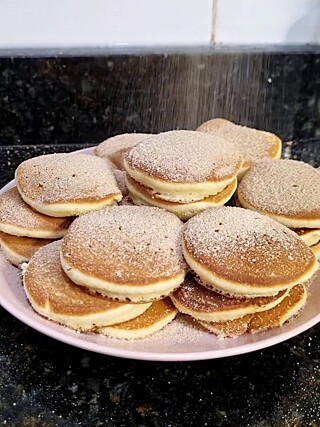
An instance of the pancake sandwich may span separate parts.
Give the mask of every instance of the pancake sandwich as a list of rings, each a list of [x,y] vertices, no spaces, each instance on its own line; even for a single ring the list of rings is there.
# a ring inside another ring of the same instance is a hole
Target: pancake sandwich
[[[131,320],[116,325],[99,328],[98,332],[102,334],[121,339],[137,339],[146,337],[162,329],[176,317],[178,311],[172,303],[169,297],[153,302],[151,306],[141,315]]]
[[[146,302],[157,300],[167,296],[183,282],[186,271],[186,266],[183,258],[181,244],[183,224],[176,216],[164,210],[152,207],[124,206],[116,206],[107,208],[81,216],[75,220],[64,237],[61,249],[61,261],[63,269],[72,281],[91,290],[121,301]]]
[[[243,179],[238,188],[237,193],[238,202],[242,207],[262,213],[278,221],[294,230],[307,244],[317,251],[316,245],[320,242],[320,176],[319,171],[308,164],[300,161],[290,160],[264,160],[256,163],[246,175]]]
[[[0,245],[3,252],[7,260],[16,266],[20,266],[21,264],[30,260],[37,250],[53,241],[49,239],[41,239],[11,235],[6,233],[0,232]]]
[[[317,270],[318,264],[315,256],[311,249],[304,243],[296,233],[274,220],[256,212],[236,207],[221,207],[207,210],[190,219],[186,225],[183,238],[183,250],[186,261],[194,272],[199,276],[202,285],[221,293],[238,298],[244,297],[249,298],[264,296],[274,296],[279,292],[307,282]]]
[[[151,134],[139,133],[129,133],[125,134],[120,134],[107,139],[99,144],[94,150],[94,154],[99,157],[107,159],[113,163],[118,170],[124,170],[123,160],[129,150],[136,145],[142,141],[152,136]]]
[[[263,331],[281,326],[286,322],[298,314],[305,305],[307,298],[307,292],[305,286],[301,285],[297,285],[288,290],[288,294],[275,307],[252,314],[248,314],[242,317],[227,321],[221,322],[210,322],[199,320],[198,322],[206,329],[212,332],[222,338],[235,337],[243,334],[247,332],[252,333],[258,333]]]
[[[247,172],[254,162],[266,158],[273,158],[277,159],[281,157],[282,143],[281,139],[273,133],[263,131],[248,127],[238,125],[230,121],[219,118],[206,121],[197,128],[197,131],[201,132],[208,133],[217,138],[223,138],[235,145],[243,156],[244,161],[237,179],[241,179],[246,172]]]
[[[100,209],[106,206],[115,204],[121,200],[122,195],[118,187],[112,171],[104,160],[97,157],[83,154],[61,154],[45,155],[29,159],[21,163],[15,173],[17,187],[22,199],[34,209],[46,215],[57,217],[66,216],[75,216],[86,212]]]
[[[118,302],[109,299],[98,294],[92,294],[88,292],[82,287],[76,285],[66,276],[61,267],[60,258],[60,251],[61,241],[57,241],[45,246],[37,251],[25,268],[23,278],[24,287],[28,300],[36,312],[45,317],[53,321],[80,331],[90,331],[95,330],[99,327],[106,326],[127,321],[140,315],[149,308],[151,304],[137,304]]]
[[[166,208],[169,207],[171,211],[181,218],[190,218],[190,211],[196,213],[207,208],[225,203],[233,194],[236,184],[236,177],[242,165],[242,158],[232,145],[224,140],[215,141],[212,136],[192,131],[181,130],[161,133],[151,137],[132,148],[124,160],[124,165],[128,174],[127,184],[131,198],[139,204],[144,204]],[[218,195],[225,190],[223,196]],[[192,207],[193,202],[198,203]]]
[[[23,200],[20,196],[15,186],[0,195],[0,231],[9,234],[18,236],[31,237],[41,239],[57,239],[62,237],[65,233],[73,219],[74,218],[55,218],[45,215],[34,210],[27,204]]]

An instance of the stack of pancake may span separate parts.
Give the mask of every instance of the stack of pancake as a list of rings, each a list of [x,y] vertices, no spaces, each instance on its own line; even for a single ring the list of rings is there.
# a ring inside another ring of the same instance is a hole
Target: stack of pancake
[[[318,267],[315,254],[320,254],[320,173],[313,168],[300,162],[269,159],[256,161],[265,157],[278,157],[282,143],[275,135],[238,126],[221,119],[216,119],[202,125],[197,131],[170,131],[158,135],[138,134],[118,135],[103,142],[95,150],[95,156],[79,154],[62,154],[42,156],[23,162],[16,171],[16,186],[0,196],[0,240],[3,251],[8,260],[16,265],[23,264],[25,292],[33,308],[42,316],[78,331],[91,331],[123,339],[141,338],[159,330],[174,319],[178,311],[191,316],[204,328],[222,337],[233,337],[248,332],[257,332],[278,326],[299,312],[307,300],[306,285]],[[238,205],[247,209],[222,207],[236,191],[238,178],[247,171],[236,192]],[[125,195],[128,190],[135,207]],[[184,226],[181,220],[189,220]]]
[[[13,265],[18,265],[29,260],[36,250],[47,244],[52,240],[61,238],[76,215],[115,203],[120,200],[122,196],[111,170],[103,160],[90,156],[79,154],[57,154],[42,156],[27,160],[21,163],[16,172],[16,186],[0,196],[0,242],[6,257]]]
[[[184,281],[186,270],[181,248],[182,224],[177,217],[161,209],[149,207],[119,206],[106,208],[83,215],[74,220],[62,240],[50,244],[40,249],[32,258],[24,270],[24,288],[31,304],[37,312],[51,320],[81,331],[92,331],[119,338],[140,338],[159,330],[171,321],[177,315],[177,310],[167,296]]]
[[[236,189],[237,183],[237,175],[242,165],[242,157],[232,144],[224,139],[214,138],[210,135],[198,132],[185,130],[166,132],[151,136],[132,148],[124,159],[124,165],[127,172],[126,181],[130,197],[136,205],[156,206],[167,210],[177,215],[180,219],[185,220],[208,208],[223,205],[231,198]]]
[[[12,264],[17,266],[24,262],[28,261],[37,250],[51,242],[52,240],[61,238],[68,228],[73,219],[72,217],[63,218],[55,217],[50,217],[34,210],[22,200],[15,186],[0,195],[0,243],[5,256]]]
[[[298,312],[303,306],[306,300],[306,290],[304,286],[317,270],[318,264],[312,251],[294,232],[274,220],[255,212],[235,207],[222,207],[205,211],[189,220],[185,227],[183,239],[183,250],[185,258],[192,270],[185,282],[172,296],[173,302],[180,311],[190,315],[204,327],[222,337],[233,337],[247,332],[257,332],[280,325]]]
[[[281,157],[282,143],[279,137],[272,133],[234,124],[233,122],[220,118],[216,118],[207,121],[200,125],[196,130],[200,132],[208,133],[216,138],[223,138],[235,146],[239,151],[242,154],[244,162],[238,175],[238,180],[241,180],[244,175],[256,161],[267,158],[272,158],[277,159]]]
[[[264,214],[276,220],[290,228],[297,233],[308,246],[309,245],[319,259],[320,257],[320,175],[318,170],[307,164],[300,161],[290,160],[273,160],[269,159],[256,162],[243,179],[238,188],[237,195],[238,205]]]

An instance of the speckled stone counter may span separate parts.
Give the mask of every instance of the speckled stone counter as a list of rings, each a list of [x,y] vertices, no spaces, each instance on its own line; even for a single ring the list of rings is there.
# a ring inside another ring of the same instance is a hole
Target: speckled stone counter
[[[277,132],[285,140],[284,155],[320,165],[320,143],[319,90],[320,64],[319,53],[308,51],[301,53],[213,52],[171,54],[163,53],[144,55],[138,54],[65,57],[14,57],[0,52],[0,186],[13,178],[15,168],[24,159],[45,153],[72,151],[100,141],[109,135],[131,131],[156,132],[172,128],[194,128],[202,121],[214,115]],[[0,425],[15,427],[123,426],[156,427],[320,427],[320,325],[315,326],[299,336],[264,350],[230,358],[197,362],[163,363],[119,359],[88,352],[53,340],[24,325],[0,307]]]

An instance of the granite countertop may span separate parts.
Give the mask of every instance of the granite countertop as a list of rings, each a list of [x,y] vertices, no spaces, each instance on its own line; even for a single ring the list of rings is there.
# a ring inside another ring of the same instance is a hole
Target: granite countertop
[[[59,342],[45,336],[25,325],[0,308],[0,424],[12,427],[95,426],[129,426],[182,427],[186,426],[261,427],[320,427],[320,326],[316,325],[304,333],[278,345],[248,354],[229,358],[195,362],[165,363],[127,360],[91,353]],[[69,145],[17,146],[0,147],[1,186],[12,179],[15,167],[24,159],[36,155],[58,151],[72,151],[86,146],[85,145]],[[320,141],[316,139],[295,141],[284,148],[284,155],[312,162],[317,167],[320,163]]]

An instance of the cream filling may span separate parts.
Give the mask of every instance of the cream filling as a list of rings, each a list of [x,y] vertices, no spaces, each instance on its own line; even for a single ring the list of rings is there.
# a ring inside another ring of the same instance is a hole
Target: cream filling
[[[76,216],[92,211],[101,209],[104,207],[116,204],[118,202],[122,199],[121,193],[115,194],[107,199],[97,200],[99,201],[84,202],[72,203],[74,202],[56,203],[48,204],[44,203],[40,203],[31,199],[23,193],[17,182],[16,181],[17,188],[22,199],[35,210],[46,215],[56,217]]]
[[[185,277],[185,272],[178,274],[174,277],[167,279],[160,280],[156,283],[145,285],[126,285],[118,284],[97,278],[84,273],[68,264],[61,251],[60,255],[62,268],[70,279],[75,283],[105,295],[111,298],[123,301],[131,300],[133,302],[146,302],[158,299],[169,294],[181,284]]]
[[[136,339],[143,338],[150,335],[155,333],[155,332],[159,331],[172,321],[177,316],[177,311],[172,311],[174,312],[170,313],[165,317],[151,325],[145,327],[132,330],[131,328],[130,330],[123,328],[123,329],[112,327],[106,327],[100,328],[98,332],[105,335],[115,338],[122,339]],[[121,326],[120,324],[116,326]]]
[[[233,308],[228,309],[215,312],[200,312],[192,310],[182,304],[171,294],[171,298],[178,310],[183,313],[191,316],[198,320],[210,322],[223,322],[240,318],[248,314],[252,314],[268,310],[274,307],[280,303],[289,293],[289,288],[279,298],[269,303],[262,306],[253,305],[249,306]]]
[[[68,229],[64,229],[59,231],[52,231],[39,229],[35,230],[29,230],[29,229],[10,224],[2,223],[0,223],[0,231],[4,231],[2,232],[12,235],[24,237],[30,237],[42,239],[57,239],[63,237],[67,230]]]
[[[320,243],[317,244],[310,247],[318,260],[320,260]]]
[[[320,219],[311,219],[295,218],[291,218],[288,216],[277,214],[272,213],[264,211],[255,207],[245,200],[240,197],[238,192],[238,199],[242,207],[248,209],[261,213],[276,220],[286,226],[290,228],[320,228]]]
[[[125,159],[124,164],[126,170],[131,177],[143,185],[149,188],[154,192],[159,195],[162,199],[175,202],[181,202],[185,203],[197,201],[209,196],[218,194],[236,178],[238,169],[232,177],[227,179],[216,182],[209,181],[197,182],[177,183],[175,182],[156,179],[131,167]]]
[[[274,285],[268,287],[256,285],[247,285],[243,283],[236,283],[216,275],[205,268],[192,257],[188,252],[183,241],[183,252],[186,260],[189,265],[199,276],[201,280],[219,291],[233,295],[241,295],[250,298],[264,296],[275,296],[279,291],[284,290],[305,282],[311,278],[318,268],[318,263],[316,259],[311,269],[302,275],[296,280],[290,283]]]
[[[139,316],[151,306],[151,303],[145,304],[128,304],[101,312],[84,315],[67,315],[54,312],[51,308],[48,300],[44,308],[40,305],[31,297],[25,284],[23,285],[28,299],[34,310],[43,316],[58,323],[62,324],[76,330],[83,331],[91,330],[99,327],[125,322]]]

